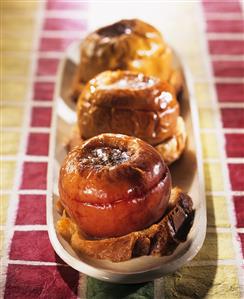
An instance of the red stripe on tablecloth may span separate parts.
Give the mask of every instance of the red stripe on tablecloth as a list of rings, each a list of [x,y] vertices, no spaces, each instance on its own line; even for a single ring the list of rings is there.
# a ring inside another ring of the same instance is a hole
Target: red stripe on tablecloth
[[[51,299],[58,298],[77,299],[77,292],[79,277],[79,273],[73,269],[69,267],[63,266],[41,266],[19,265],[9,264],[7,272],[7,279],[5,291],[5,299],[15,298],[22,299],[53,298]]]
[[[244,128],[244,109],[236,108],[222,108],[221,110],[221,114],[223,123],[223,127],[228,128]]]
[[[63,52],[72,42],[76,40],[75,38],[41,38],[39,50],[42,51],[61,51]]]
[[[234,191],[244,191],[244,164],[228,164],[230,179],[231,184],[233,192]]]
[[[73,19],[55,18],[46,18],[44,22],[44,30],[72,30],[72,31],[76,30],[80,31],[87,30],[86,25],[86,21],[81,19]]]
[[[59,59],[50,58],[48,59],[44,58],[40,58],[38,61],[37,71],[36,74],[40,76],[51,75],[55,75],[57,72],[59,61]]]
[[[214,74],[217,77],[244,77],[244,61],[214,61],[212,62]]]
[[[239,33],[244,32],[244,21],[242,20],[208,20],[207,23],[207,32],[213,32],[230,33]]]
[[[33,96],[34,100],[49,101],[51,101],[53,98],[53,96],[55,84],[50,82],[37,82],[35,83],[34,84],[34,94]]]
[[[244,157],[244,134],[227,134],[225,135],[226,141],[226,149],[227,157]]]
[[[83,10],[87,9],[88,5],[87,3],[76,1],[69,1],[51,0],[53,1],[48,0],[46,4],[46,9],[49,10],[55,9],[56,10],[65,10],[72,9],[79,10]]]
[[[7,273],[4,298],[26,298],[30,299],[43,298],[77,298],[77,291],[79,279],[79,273],[71,268],[66,266],[29,265],[9,264],[7,269]],[[56,255],[53,250],[49,241],[47,231],[41,231],[35,230],[35,225],[46,225],[46,195],[20,195],[15,225],[33,225],[33,231],[15,231],[10,246],[10,255],[6,257],[11,259],[18,263],[18,260],[41,262],[53,262],[64,263]],[[43,30],[52,30],[57,32],[57,38],[39,37],[39,51],[52,51],[63,52],[66,48],[75,38],[71,39],[68,34],[64,39],[58,37],[59,30],[69,30],[78,32],[86,29],[86,20],[72,20],[72,14],[68,14],[62,20],[54,17],[45,19],[45,11],[44,13],[44,22]],[[47,163],[23,161],[23,172],[20,185],[20,189],[33,189],[46,190],[47,184]],[[26,154],[31,156],[48,155],[48,150],[49,134],[29,133]],[[30,123],[30,127],[50,127],[51,123],[52,111],[52,107],[38,107],[38,102],[31,108]],[[54,16],[54,9],[58,15],[58,9],[65,15],[67,10],[72,10],[76,12],[83,11],[87,9],[88,4],[80,1],[72,1],[46,0],[46,8]],[[37,67],[35,71],[35,76],[52,76],[56,74],[58,65],[58,59],[48,58],[40,58],[37,62]],[[36,100],[52,100],[53,96],[53,84],[48,82],[36,82],[33,86],[33,98]]]
[[[12,241],[10,252],[10,259],[15,260],[26,260],[35,261],[50,262],[54,262],[58,261],[58,263],[63,263],[61,259],[57,256],[53,249],[49,240],[48,233],[47,231],[15,231]]]
[[[217,13],[223,12],[228,13],[241,13],[241,7],[239,2],[237,1],[217,1],[207,0],[209,1],[204,0],[203,3],[203,7],[206,13],[210,13],[208,12],[214,13],[212,12]]]
[[[237,55],[244,54],[244,41],[242,40],[209,40],[209,42],[208,42],[210,54],[215,54],[213,55],[220,54],[233,55]]]
[[[19,203],[16,220],[16,225],[34,225],[36,224],[41,225],[45,225],[46,223],[46,196],[44,195],[20,195],[19,198]]]
[[[34,107],[32,108],[31,117],[31,126],[36,127],[50,127],[51,124],[52,108],[48,107]]]
[[[239,234],[239,235],[241,243],[242,251],[244,256],[244,234],[242,233]]]
[[[239,228],[243,228],[244,226],[244,196],[236,196],[234,197],[233,197],[235,208],[237,224],[238,229]]]
[[[26,153],[29,155],[46,156],[48,155],[49,147],[49,134],[45,133],[30,133],[28,137],[27,149]]]
[[[47,163],[45,162],[24,162],[23,168],[23,172],[22,181],[20,187],[22,189],[35,189],[46,190],[47,184]]]
[[[219,101],[224,102],[240,102],[244,101],[244,84],[234,83],[216,83],[216,87]]]

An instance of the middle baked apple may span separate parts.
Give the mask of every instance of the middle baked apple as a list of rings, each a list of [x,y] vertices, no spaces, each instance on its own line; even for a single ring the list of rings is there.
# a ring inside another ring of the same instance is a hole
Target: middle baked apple
[[[79,99],[77,108],[78,118],[78,123],[81,139],[87,139],[102,133],[118,133],[137,137],[155,146],[165,143],[167,146],[160,147],[169,152],[174,150],[174,153],[165,155],[172,161],[181,154],[185,144],[185,131],[184,124],[179,115],[179,105],[177,101],[172,87],[167,83],[155,77],[148,76],[128,71],[105,71],[94,78],[87,83]],[[172,140],[176,142],[175,149]],[[175,156],[172,160],[170,156]],[[163,155],[161,156],[168,162]],[[174,154],[177,150],[177,155]]]
[[[145,76],[145,75],[127,71],[106,71],[90,80],[83,91],[78,104],[78,118],[79,126],[82,138],[87,139],[92,137],[101,133],[119,133],[134,136],[140,138],[153,145],[157,145],[168,138],[174,135],[179,114],[179,107],[171,86],[167,83],[160,81],[158,78]]]

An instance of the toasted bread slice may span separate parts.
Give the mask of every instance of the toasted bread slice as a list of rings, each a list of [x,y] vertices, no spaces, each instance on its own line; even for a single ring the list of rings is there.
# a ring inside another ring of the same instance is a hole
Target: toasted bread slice
[[[161,221],[152,225],[148,228],[140,231],[130,233],[121,237],[92,240],[87,238],[79,232],[76,224],[69,218],[64,209],[61,217],[57,223],[57,230],[60,235],[69,242],[78,255],[101,259],[107,259],[114,262],[119,262],[128,260],[134,257],[137,257],[145,255],[160,256],[164,256],[172,254],[180,242],[184,242],[192,225],[194,217],[193,203],[190,197],[184,193],[178,188],[174,188],[171,193],[168,209]],[[61,212],[60,206],[58,202],[58,211]]]

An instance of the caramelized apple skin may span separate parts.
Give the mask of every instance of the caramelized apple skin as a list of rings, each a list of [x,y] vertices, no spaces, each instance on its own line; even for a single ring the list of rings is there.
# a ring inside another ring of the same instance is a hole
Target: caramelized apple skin
[[[117,237],[128,233],[146,228],[160,219],[163,215],[167,207],[171,188],[171,179],[168,169],[155,149],[141,140],[136,138],[123,135],[109,134],[102,134],[91,139],[71,151],[66,158],[60,171],[59,185],[60,199],[70,217],[75,221],[81,232],[92,238]]]
[[[78,74],[78,80],[81,82],[86,82],[88,81],[98,74],[106,70],[129,70],[144,74],[161,78],[163,80],[168,80],[172,72],[172,60],[173,56],[171,48],[167,44],[158,30],[149,24],[137,19],[132,19],[130,20],[123,20],[97,30],[88,35],[81,44],[80,55],[80,62]]]
[[[106,71],[101,73],[87,83],[83,89],[78,101],[77,110],[78,125],[81,138],[86,139],[104,133],[116,133],[134,136],[143,140],[153,145],[157,145],[172,137],[176,133],[177,121],[179,114],[179,106],[173,88],[166,82],[162,81],[157,78],[129,71],[119,71]]]

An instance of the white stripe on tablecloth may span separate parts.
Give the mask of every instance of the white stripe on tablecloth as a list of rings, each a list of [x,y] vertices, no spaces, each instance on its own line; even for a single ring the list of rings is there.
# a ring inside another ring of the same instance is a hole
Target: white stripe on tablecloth
[[[8,263],[9,264],[21,265],[38,266],[59,266],[70,267],[66,264],[62,264],[54,262],[49,262],[37,261],[21,260],[10,260],[9,258]]]
[[[31,127],[29,130],[29,132],[34,133],[50,133],[51,129],[52,128],[40,127]]]
[[[220,159],[222,167],[222,175],[224,183],[224,192],[226,200],[230,222],[232,235],[232,240],[234,248],[236,265],[238,270],[239,286],[240,284],[241,295],[244,296],[244,270],[238,261],[243,260],[241,245],[238,239],[238,234],[236,228],[236,220],[235,209],[234,204],[232,198],[231,186],[230,182],[225,149],[225,141],[221,118],[220,109],[218,105],[218,101],[217,92],[215,88],[214,84],[209,84],[210,88],[212,105],[213,109],[215,112],[215,125],[217,129],[216,132],[218,140],[218,151],[220,155]],[[208,46],[206,36],[206,32],[204,31],[205,21],[203,9],[199,8],[199,16],[201,28],[199,35],[201,36],[202,46],[203,59],[205,60],[205,64],[207,68],[208,73],[208,77],[214,81],[214,77],[211,63],[211,59],[210,54],[208,51]]]
[[[205,17],[206,21],[211,20],[242,20],[243,18],[242,14],[240,13],[230,13],[226,12],[216,13],[205,12]]]
[[[38,75],[36,76],[35,77],[35,82],[50,82],[54,83],[56,80],[56,75],[48,75],[42,76]]]
[[[244,108],[244,103],[240,102],[233,102],[229,101],[231,102],[225,102],[219,103],[219,107],[222,108]]]
[[[34,75],[35,82],[55,82],[56,78],[55,74],[54,76],[48,75],[50,76],[46,75],[47,76]],[[23,75],[8,75],[6,76],[5,77],[6,81],[7,80],[24,81],[26,80],[23,80]]]
[[[206,79],[206,77],[204,76],[194,76],[194,82],[197,83],[208,83],[212,84],[213,82],[218,83],[229,84],[233,83],[233,84],[237,83],[236,84],[244,82],[242,77],[241,76],[237,77],[216,77],[212,79]]]
[[[154,282],[154,299],[165,299],[164,290],[164,278],[162,277],[158,279],[155,279]]]
[[[1,157],[3,161],[17,161],[21,158],[22,159],[26,162],[48,162],[49,160],[48,156],[29,155],[23,154],[25,155],[16,154],[18,155],[6,155],[2,157]]]
[[[223,84],[227,83],[225,84],[231,83],[229,84],[234,83],[244,83],[244,78],[240,76],[241,77],[215,77],[214,80],[215,83],[225,83]]]
[[[47,101],[36,99],[37,100],[32,100],[31,103],[32,106],[37,107],[53,107],[54,105],[54,101],[50,100],[51,101]]]
[[[232,196],[244,196],[244,191],[233,191],[231,192]]]
[[[244,134],[244,127],[243,129],[241,128],[225,128],[224,130],[223,128],[223,133],[226,134]],[[202,128],[201,127],[200,132],[205,133],[216,133],[217,129],[215,128]]]
[[[44,225],[34,224],[32,225],[15,225],[14,228],[15,231],[47,231],[47,225]],[[0,225],[0,230],[3,230],[7,227],[4,225]]]
[[[233,158],[226,158],[226,162],[229,164],[243,164],[244,162],[244,158],[240,157],[237,157]],[[207,158],[203,159],[203,162],[208,164],[221,163],[221,158]]]
[[[74,38],[78,40],[80,39],[80,40],[84,38],[87,34],[88,33],[83,30],[75,30],[77,31],[71,30],[72,31],[63,30],[59,31],[55,30],[43,30],[42,33],[42,37],[45,38],[65,38],[69,37],[70,38]]]
[[[36,61],[37,63],[36,55],[38,47],[40,29],[41,29],[43,17],[43,10],[44,2],[39,2],[40,6],[36,13],[36,18],[35,31],[33,35],[33,42],[32,51],[30,55],[31,59],[30,64],[30,70],[28,79],[29,87],[29,91],[26,97],[24,115],[23,121],[20,134],[21,132],[20,144],[18,153],[19,158],[16,166],[13,187],[10,198],[9,206],[7,215],[6,228],[4,233],[3,256],[1,266],[0,294],[0,298],[3,298],[5,288],[6,278],[6,270],[8,265],[8,261],[9,253],[11,242],[14,232],[14,226],[18,204],[18,191],[19,185],[21,181],[22,175],[22,170],[28,137],[28,129],[30,121],[31,113],[31,107],[30,103],[32,98],[32,90],[33,80],[36,68]]]
[[[45,127],[30,127],[29,130],[29,132],[34,133],[50,133],[50,130],[52,129]],[[20,132],[21,130],[21,128],[19,127],[4,127],[6,128],[1,128],[1,131],[6,132]]]
[[[47,229],[47,225],[39,225],[35,224],[37,225],[15,225],[14,227],[15,231],[47,231],[48,227]]]
[[[216,32],[210,32],[212,33],[207,33],[207,39],[210,40],[243,40],[244,38],[244,34],[242,33],[226,33],[218,32],[214,33]]]
[[[38,100],[32,100],[30,101],[30,105],[37,107],[52,107],[54,104],[52,100],[40,100],[36,99]],[[0,103],[3,105],[18,107],[22,107],[26,105],[25,101],[16,101],[12,100],[8,99],[10,100],[5,100]],[[7,127],[6,127],[2,129],[5,130],[6,130]],[[9,129],[14,128],[10,126]]]
[[[240,54],[241,55],[235,54],[228,54],[230,55],[222,54],[213,54],[209,56],[212,61],[244,61],[244,55]]]
[[[87,299],[86,293],[87,287],[87,276],[81,273],[79,274],[78,291],[78,295],[77,299]]]
[[[223,132],[226,134],[244,134],[244,127],[243,129],[239,128],[241,129],[236,128],[238,129],[232,128],[228,129],[228,128],[224,129],[223,128]]]
[[[1,190],[1,194],[6,195],[6,194],[10,194],[14,192],[19,195],[45,195],[47,194],[47,190],[35,189],[28,189],[14,190],[16,191],[11,190],[7,189],[9,190]]]
[[[61,59],[63,56],[64,55],[63,52],[55,51],[36,51],[37,56],[38,58],[55,59]],[[30,56],[30,52],[28,51],[16,52],[18,51],[7,51],[9,52],[4,52],[4,56],[17,56],[21,58],[22,57],[28,57]],[[26,78],[22,76],[18,76],[18,80],[20,80],[24,82],[26,81]],[[12,76],[11,79],[13,79]]]
[[[243,164],[244,162],[244,158],[239,158],[236,157],[232,158],[227,158],[226,160],[228,164]]]
[[[225,191],[206,191],[206,195],[209,196],[222,196],[226,197],[226,195],[227,195]],[[229,192],[231,196],[244,196],[244,191],[231,191]]]
[[[54,9],[49,9],[45,11],[45,16],[46,20],[48,18],[60,19],[58,18],[65,19],[69,19],[73,20],[75,19],[79,20],[86,19],[87,17],[87,11],[85,8],[84,10],[80,9],[75,10],[73,9],[58,10]]]
[[[53,51],[40,51],[42,52],[38,52],[38,58],[46,58],[53,59],[51,58],[56,59],[61,59],[63,56],[63,52]]]

